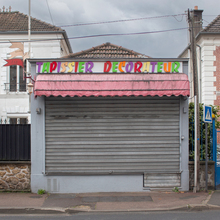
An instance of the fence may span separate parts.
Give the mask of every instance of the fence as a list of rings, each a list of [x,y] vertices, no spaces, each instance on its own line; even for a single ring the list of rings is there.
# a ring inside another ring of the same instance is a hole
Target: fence
[[[30,158],[31,141],[30,128],[31,124],[0,124],[0,161],[28,161],[32,158]]]
[[[213,161],[213,149],[214,151],[213,145],[215,122],[215,120],[214,119],[212,123],[208,124],[207,129],[208,135],[208,159],[209,161]],[[194,135],[194,124],[193,119],[191,119],[189,125],[189,160],[192,161],[194,160],[194,148],[195,144]],[[206,160],[205,159],[205,123],[202,121],[200,124],[200,161]]]

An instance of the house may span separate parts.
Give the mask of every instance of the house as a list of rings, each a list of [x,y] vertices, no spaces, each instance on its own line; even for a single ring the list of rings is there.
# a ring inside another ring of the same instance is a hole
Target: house
[[[220,74],[219,76],[220,68],[220,15],[216,17],[213,21],[204,28],[202,28],[202,14],[203,10],[194,9],[192,12],[196,18],[194,22],[196,43],[197,63],[198,74],[199,94],[199,102],[204,103],[208,105],[215,105],[220,106],[220,102],[219,98],[220,92]],[[191,87],[191,95],[193,98],[193,91],[192,64],[190,61],[189,66],[189,76],[191,84],[190,89]],[[190,45],[178,56],[181,58],[190,58]]]
[[[28,33],[28,16],[17,11],[11,11],[11,8],[7,9],[4,6],[0,13],[0,56],[1,54],[0,63],[0,120],[5,123],[20,124],[30,122],[29,101],[29,97],[26,86],[29,80],[24,77],[23,69],[22,65],[23,59],[28,58],[27,55],[29,50]],[[30,55],[31,58],[44,58],[49,57],[58,58],[72,53],[72,49],[65,30],[50,24],[34,18],[31,18],[31,32]],[[20,65],[12,64],[12,59],[20,59]]]
[[[213,21],[203,28],[202,26],[203,22],[202,16],[203,10],[199,10],[195,7],[196,8],[190,12],[195,15],[194,16],[195,37],[196,41],[197,66],[198,72],[198,86],[199,102],[207,105],[211,105],[220,106],[220,15],[216,17]],[[189,67],[189,75],[191,95],[190,99],[193,100],[194,93],[193,92],[193,85],[192,64],[190,52],[190,45],[178,56],[181,58],[190,58]],[[220,143],[220,136],[218,132],[218,143]]]
[[[110,43],[106,43],[81,52],[55,59],[47,58],[33,58],[29,60],[31,64],[31,76],[35,78],[34,92],[31,96],[31,179],[31,190],[36,193],[38,189],[44,189],[50,193],[118,192],[142,192],[146,190],[152,190],[171,189],[176,186],[183,191],[188,191],[189,187],[188,152],[188,98],[189,94],[188,67],[188,59],[177,58],[161,59],[156,59]]]

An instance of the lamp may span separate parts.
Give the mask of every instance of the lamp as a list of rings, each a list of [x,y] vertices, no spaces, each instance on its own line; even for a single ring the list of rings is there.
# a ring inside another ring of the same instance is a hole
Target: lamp
[[[31,94],[33,93],[33,89],[34,85],[33,86],[32,82],[29,82],[27,86],[28,90],[28,93]]]
[[[31,75],[28,76],[27,77],[24,77],[26,80],[27,78],[30,79],[30,82],[28,83],[27,88],[28,89],[28,94],[32,94],[33,93],[33,88],[34,86],[33,83],[36,81],[34,79],[32,79]],[[33,83],[32,83],[33,82]]]

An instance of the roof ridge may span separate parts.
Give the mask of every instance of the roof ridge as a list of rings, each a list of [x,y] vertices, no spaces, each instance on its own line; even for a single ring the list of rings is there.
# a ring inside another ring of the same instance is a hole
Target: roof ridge
[[[213,19],[213,21],[206,26],[201,32],[205,32],[209,30],[213,25],[214,24],[220,19],[220,15],[217,16],[217,17]]]
[[[26,23],[28,22],[28,15],[20,12],[18,11],[14,12],[2,12],[0,13],[1,19],[0,23],[4,22],[5,23],[0,25],[0,30],[5,31],[15,31],[13,30],[20,31],[27,31]],[[31,16],[31,31],[43,31],[45,30],[49,31],[49,30],[54,32],[57,31],[66,31],[62,29],[61,28],[54,25],[45,21],[43,21]],[[18,25],[18,19],[20,23]],[[25,28],[24,26],[25,24]]]
[[[150,57],[144,54],[139,53],[132,50],[130,50],[121,46],[116,45],[109,42],[96,46],[89,49],[80,51],[81,52],[72,53],[66,56],[62,57],[63,58],[67,58],[76,57],[80,58],[84,57],[89,58],[102,58],[106,57],[107,58],[115,57],[121,58],[136,57],[141,57],[150,58]],[[97,51],[101,49],[103,51]],[[114,49],[114,50],[112,49],[113,47]]]
[[[8,11],[0,11],[0,13],[3,13],[1,14],[6,13],[4,14],[8,13],[10,14],[14,13],[18,13],[20,11],[10,11],[12,12]]]
[[[57,28],[58,29],[62,31],[65,31],[59,27],[56,26],[45,21],[40,20],[31,16],[31,20],[32,19],[41,23],[43,23],[51,27]]]

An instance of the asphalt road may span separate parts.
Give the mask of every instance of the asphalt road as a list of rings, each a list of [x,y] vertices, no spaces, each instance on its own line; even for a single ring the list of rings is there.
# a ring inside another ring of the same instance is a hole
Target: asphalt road
[[[59,216],[61,215],[53,216],[35,216],[31,215],[27,216],[0,216],[0,220],[136,220],[134,219],[143,220],[196,220],[205,220],[209,219],[214,220],[219,220],[220,218],[220,211],[201,211],[199,212],[157,212],[149,213],[151,212],[139,213],[96,213],[98,214],[93,213],[89,213],[75,214],[71,216]]]

